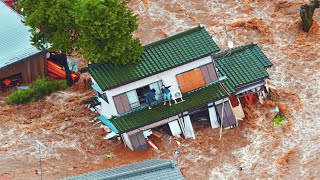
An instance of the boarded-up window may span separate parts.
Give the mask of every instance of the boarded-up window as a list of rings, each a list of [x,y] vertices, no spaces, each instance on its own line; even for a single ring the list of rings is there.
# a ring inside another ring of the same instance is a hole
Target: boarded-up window
[[[205,80],[203,76],[200,68],[193,70],[186,73],[181,74],[176,76],[180,89],[182,93],[188,92],[194,90],[203,86],[206,84]]]
[[[122,95],[115,96],[113,97],[114,101],[118,114],[119,114],[129,111],[131,108],[129,104],[129,100],[128,99],[127,94],[120,94]]]
[[[207,84],[213,81],[217,80],[217,77],[213,64],[211,63],[207,65],[201,67],[202,74],[205,80],[206,84]]]

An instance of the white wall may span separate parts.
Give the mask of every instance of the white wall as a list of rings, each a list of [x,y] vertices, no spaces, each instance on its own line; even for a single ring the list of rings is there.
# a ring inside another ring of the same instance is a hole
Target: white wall
[[[171,85],[172,87],[169,89],[172,91],[179,89],[177,80],[176,79],[176,75],[186,72],[212,62],[212,60],[210,56],[208,56],[192,62],[191,62],[163,72],[147,77],[142,79],[122,86],[109,90],[105,91],[105,94],[106,92],[109,103],[110,104],[101,104],[102,110],[106,116],[106,118],[109,118],[114,115],[117,115],[117,111],[112,97],[129,91],[132,90],[145,86],[158,81],[162,80],[163,84],[167,86]]]

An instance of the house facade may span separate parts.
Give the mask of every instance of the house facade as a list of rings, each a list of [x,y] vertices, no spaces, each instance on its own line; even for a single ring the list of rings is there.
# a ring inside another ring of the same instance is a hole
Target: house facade
[[[11,85],[8,83],[19,84],[28,84],[35,80],[40,76],[45,76],[47,72],[46,67],[47,60],[46,59],[45,52],[42,52],[32,45],[31,40],[31,32],[29,32],[29,27],[25,26],[23,22],[22,23],[23,18],[16,12],[4,3],[5,2],[0,1],[0,23],[1,21],[0,30],[0,83],[2,88],[6,85]]]
[[[238,82],[237,79],[242,77],[251,69],[241,67],[236,74],[226,69],[238,69],[232,65],[233,61],[231,60],[233,56],[238,57],[240,53],[251,53],[251,49],[258,46],[253,44],[238,48],[228,52],[217,53],[220,49],[205,29],[199,26],[156,42],[144,46],[145,50],[142,56],[142,61],[136,64],[117,66],[110,64],[93,64],[89,65],[89,71],[92,77],[92,86],[97,95],[97,102],[92,106],[101,116],[97,117],[116,134],[118,134],[126,145],[133,150],[140,150],[148,148],[144,132],[157,127],[165,125],[169,126],[172,135],[187,138],[195,138],[195,134],[191,115],[200,111],[207,111],[210,118],[210,123],[212,128],[231,128],[237,126],[237,117],[242,119],[244,115],[240,103],[230,103],[230,97],[239,101],[241,100],[237,96],[262,86],[261,82],[268,77],[265,68],[268,68],[259,63],[255,56],[251,57],[255,60],[250,64],[254,64],[252,70],[260,69],[263,73],[249,74],[248,79]],[[161,85],[170,86],[171,95],[175,103],[171,106],[162,106]],[[152,110],[147,109],[146,94],[150,89],[156,89],[156,95]],[[240,65],[245,64],[244,60],[238,63]],[[259,78],[256,74],[262,75]],[[242,55],[247,58],[246,54]]]

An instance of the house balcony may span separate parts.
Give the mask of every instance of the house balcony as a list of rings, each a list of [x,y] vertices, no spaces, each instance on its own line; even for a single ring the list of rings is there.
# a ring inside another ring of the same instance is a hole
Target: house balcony
[[[121,114],[117,117],[110,120],[119,133],[124,133],[155,122],[177,115],[189,110],[194,109],[200,106],[206,105],[211,102],[213,102],[229,96],[227,94],[219,82],[215,82],[202,87],[193,91],[183,94],[184,101],[176,104],[172,102],[172,106],[166,105],[164,107],[162,98],[153,102],[152,104],[152,108],[150,111],[147,107],[147,105],[142,105],[128,112]]]

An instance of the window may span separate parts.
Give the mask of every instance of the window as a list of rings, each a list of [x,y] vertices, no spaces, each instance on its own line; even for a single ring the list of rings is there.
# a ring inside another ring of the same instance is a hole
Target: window
[[[130,111],[132,109],[137,108],[141,106],[146,104],[146,95],[150,89],[154,89],[156,90],[156,94],[155,99],[157,100],[161,99],[162,95],[161,96],[161,91],[160,86],[161,88],[162,82],[160,81],[156,82],[155,82],[146,86],[141,87],[134,90],[132,90],[123,94],[118,95],[113,97],[115,104],[116,107],[119,114]]]
[[[137,94],[139,102],[140,102],[140,104],[146,103],[146,95],[150,89],[149,85],[136,89]]]

